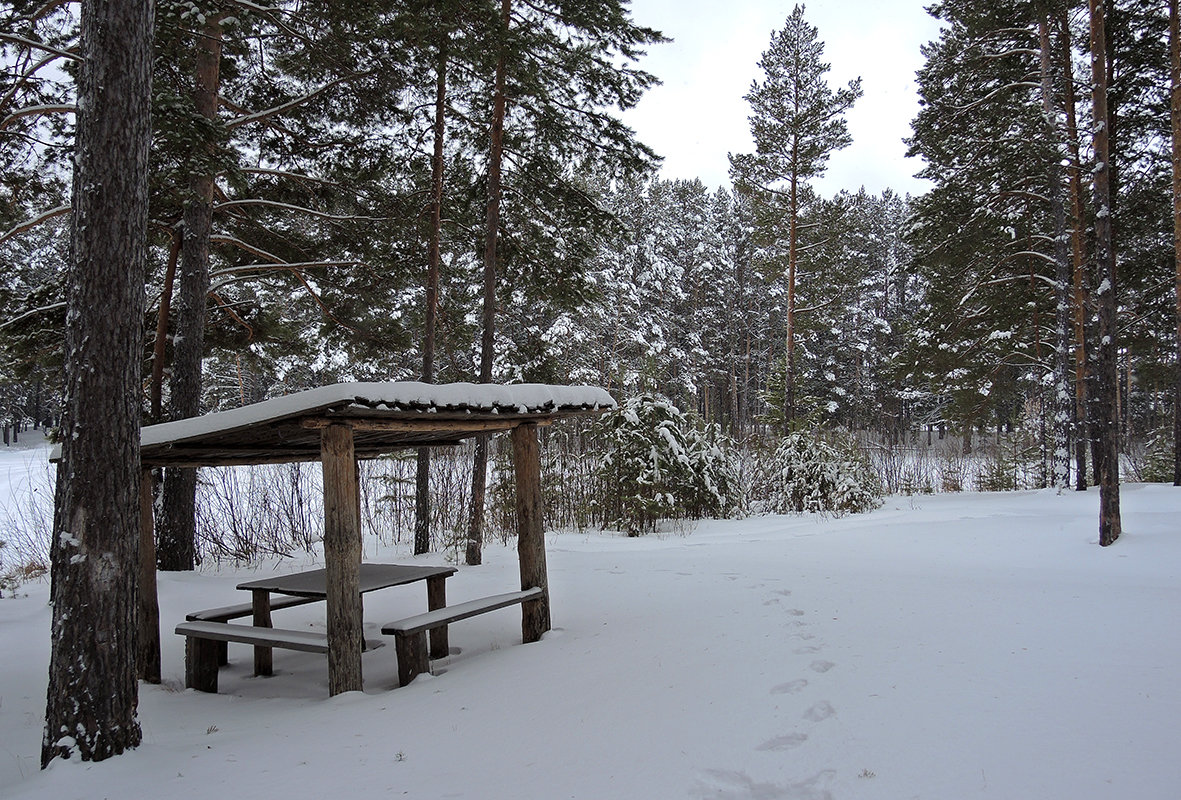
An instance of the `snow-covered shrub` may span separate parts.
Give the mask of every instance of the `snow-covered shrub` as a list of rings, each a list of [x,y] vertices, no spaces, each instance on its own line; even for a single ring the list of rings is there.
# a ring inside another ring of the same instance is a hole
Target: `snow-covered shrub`
[[[752,506],[771,513],[823,512],[838,515],[868,511],[881,505],[882,488],[869,462],[852,437],[813,429],[796,431],[785,437],[770,456],[765,458],[756,474],[752,490],[755,501]]]
[[[715,425],[703,432],[694,429],[679,409],[665,399],[642,396],[627,401],[601,421],[607,450],[599,471],[601,517],[605,525],[619,527],[634,536],[654,529],[658,520],[690,517],[697,518],[730,513],[738,503],[737,481],[733,458],[729,454],[729,441]]]
[[[1174,476],[1173,430],[1171,424],[1158,428],[1150,433],[1141,447],[1129,446],[1126,454],[1127,464],[1134,480],[1148,482],[1172,483]]]

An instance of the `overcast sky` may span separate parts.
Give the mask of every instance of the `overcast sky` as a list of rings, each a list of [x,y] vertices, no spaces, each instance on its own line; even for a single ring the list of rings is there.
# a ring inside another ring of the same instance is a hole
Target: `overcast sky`
[[[782,28],[794,4],[769,0],[631,0],[632,18],[638,24],[655,28],[676,41],[653,47],[640,65],[663,81],[623,117],[643,141],[665,158],[662,173],[665,178],[700,178],[711,188],[729,184],[727,153],[753,151],[747,119],[750,107],[743,99],[753,80],[762,78],[757,63],[772,34]],[[860,75],[864,94],[846,117],[854,143],[831,157],[826,175],[814,185],[824,195],[864,187],[875,194],[888,187],[900,193],[922,194],[926,183],[912,176],[922,165],[915,159],[906,158],[902,139],[910,134],[909,124],[918,110],[914,73],[922,64],[920,45],[937,37],[939,24],[922,10],[929,0],[814,0],[806,3],[805,17],[825,44],[824,59],[830,64],[829,85],[835,88]]]

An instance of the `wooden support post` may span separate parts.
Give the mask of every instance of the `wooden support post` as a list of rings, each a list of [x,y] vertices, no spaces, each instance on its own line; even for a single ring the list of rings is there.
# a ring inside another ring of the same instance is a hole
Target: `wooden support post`
[[[438,575],[427,578],[428,610],[432,611],[446,607],[446,583],[447,575]],[[448,627],[444,625],[430,631],[430,657],[435,659],[447,657],[449,653]]]
[[[252,590],[253,606],[253,624],[258,627],[273,627],[269,590]],[[273,659],[272,648],[255,645],[254,650],[254,674],[260,676],[268,676],[273,674]]]
[[[152,474],[150,469],[141,469],[139,497],[139,571],[137,585],[137,672],[140,679],[148,683],[161,684],[161,649],[156,574],[156,557],[154,540]]]
[[[425,633],[420,631],[415,633],[395,636],[395,647],[398,664],[399,678],[399,686],[405,686],[412,682],[416,676],[429,670]]]
[[[522,630],[524,643],[537,641],[551,626],[543,524],[539,449],[536,424],[527,423],[514,428],[511,433],[517,494],[516,505],[518,524],[518,552],[522,589],[541,588],[546,591],[539,599],[522,604]]]
[[[361,656],[363,637],[361,597],[359,580],[361,552],[358,488],[352,429],[345,424],[332,424],[322,429],[321,438],[325,522],[324,543],[327,589],[327,618],[329,695],[362,690]]]
[[[186,637],[186,687],[205,692],[216,693],[218,689],[218,651],[217,642],[210,640],[191,637]]]

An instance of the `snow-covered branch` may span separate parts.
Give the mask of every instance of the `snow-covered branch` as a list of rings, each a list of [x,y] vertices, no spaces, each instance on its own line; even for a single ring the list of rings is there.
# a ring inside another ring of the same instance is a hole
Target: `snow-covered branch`
[[[7,128],[11,123],[24,117],[38,115],[54,113],[73,113],[77,111],[76,106],[72,105],[50,105],[38,105],[25,107],[11,113],[0,122],[0,130]]]
[[[0,330],[18,323],[27,318],[40,314],[60,309],[65,307],[66,303],[63,301],[35,308],[24,312],[13,318],[0,322]]]
[[[15,34],[0,32],[0,41],[6,41],[21,45],[32,49],[54,54],[60,57],[76,61],[82,61],[81,57],[76,53],[58,48],[24,37]]]
[[[10,238],[26,231],[50,219],[69,213],[71,210],[71,205],[63,205],[45,211],[30,219],[22,222],[0,236],[0,243]]]
[[[368,222],[387,221],[393,219],[386,217],[373,217],[361,215],[336,215],[297,205],[261,199],[243,199],[223,202],[216,205],[214,210],[222,210],[233,207],[260,206],[282,209],[306,214],[327,220],[343,222],[354,221],[364,221]]]
[[[227,122],[225,128],[232,129],[256,122],[263,121],[309,102],[333,88],[361,75],[363,73],[353,73],[333,80],[311,92],[274,107],[257,112],[240,116]]]

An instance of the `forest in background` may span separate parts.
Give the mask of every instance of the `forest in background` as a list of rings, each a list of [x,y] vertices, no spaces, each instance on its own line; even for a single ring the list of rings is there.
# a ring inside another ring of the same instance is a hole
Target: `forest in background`
[[[787,429],[849,430],[877,454],[954,437],[959,458],[986,443],[1023,461],[1011,487],[1052,485],[1065,448],[1076,486],[1096,480],[1091,447],[1101,413],[1097,342],[1110,340],[1115,352],[1114,423],[1141,479],[1172,480],[1178,356],[1177,253],[1173,237],[1176,74],[1170,75],[1169,7],[1140,0],[1108,2],[1106,50],[1108,162],[1097,163],[1088,7],[1076,3],[942,2],[930,9],[944,24],[919,75],[922,104],[909,145],[934,188],[918,198],[851,190],[823,198],[808,187],[843,132],[823,129],[856,99],[856,87],[827,91],[821,37],[797,9],[764,55],[766,78],[750,92],[755,153],[734,155],[733,190],[655,177],[658,160],[614,115],[637,101],[654,77],[634,69],[632,57],[662,37],[630,20],[622,3],[475,2],[365,3],[346,7],[164,0],[157,9],[144,400],[149,422],[221,409],[336,381],[425,379],[597,383],[621,399],[657,394],[748,450],[771,449]],[[0,102],[0,413],[6,430],[56,422],[61,410],[61,334],[64,327],[76,21],[67,3],[5,3]],[[794,81],[817,90],[815,116],[786,119],[781,98]],[[1096,221],[1109,221],[1118,283],[1100,274]],[[1107,287],[1118,293],[1115,336],[1100,335],[1097,310]],[[1100,215],[1093,184],[1099,165],[1110,169],[1111,210]],[[776,52],[791,45],[813,71],[776,72]],[[784,168],[783,130],[817,151]],[[580,455],[602,441],[581,434],[562,439]]]

